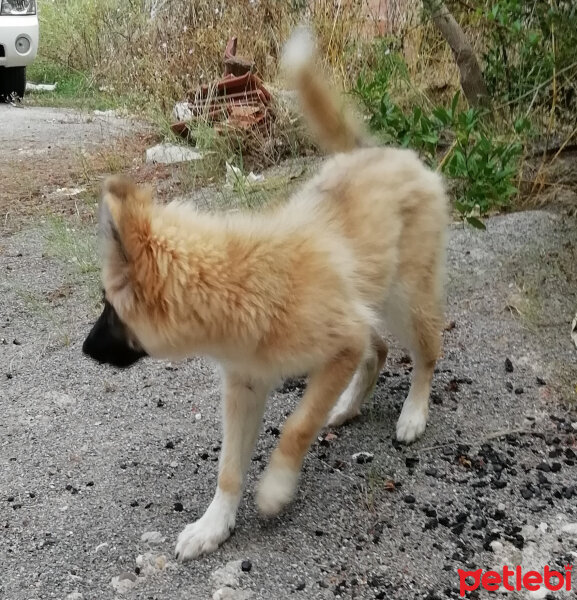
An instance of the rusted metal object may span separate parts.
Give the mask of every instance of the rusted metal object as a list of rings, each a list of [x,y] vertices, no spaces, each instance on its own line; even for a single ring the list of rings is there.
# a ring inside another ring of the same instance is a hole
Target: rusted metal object
[[[227,43],[224,54],[224,76],[212,85],[203,85],[192,94],[188,101],[188,108],[190,112],[190,120],[178,122],[172,125],[172,132],[188,139],[191,135],[190,124],[199,121],[210,124],[219,131],[231,128],[243,130],[267,128],[273,116],[270,106],[272,98],[262,81],[255,73],[254,62],[236,56],[237,38],[233,36]]]

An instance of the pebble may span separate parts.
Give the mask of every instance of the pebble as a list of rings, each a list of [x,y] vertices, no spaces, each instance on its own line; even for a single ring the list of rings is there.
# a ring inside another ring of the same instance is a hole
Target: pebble
[[[252,568],[252,563],[249,559],[242,561],[241,566],[241,570],[244,572],[250,572]]]
[[[159,571],[163,571],[170,567],[175,566],[168,561],[165,555],[158,555],[148,552],[142,555],[138,555],[135,560],[137,567],[143,575],[148,575],[156,573]]]
[[[562,532],[573,536],[577,536],[577,523],[570,523],[565,525],[564,525],[561,530]]]
[[[111,584],[115,591],[121,594],[129,591],[134,588],[137,582],[137,577],[134,573],[128,572],[123,572],[118,576],[111,579]]]
[[[201,413],[196,413],[195,415],[195,419],[196,421],[200,421],[202,418],[202,417]]]
[[[150,531],[142,534],[141,541],[147,543],[151,545],[157,545],[163,543],[165,539],[160,532],[156,531]]]
[[[371,463],[374,457],[374,454],[367,452],[362,451],[364,452],[359,452],[352,455],[352,459],[359,464]]]
[[[512,362],[509,358],[506,358],[505,361],[505,371],[509,373],[513,372],[514,370],[514,368]]]
[[[66,600],[83,600],[83,594],[79,592],[72,592],[66,596]]]
[[[229,561],[226,565],[214,571],[211,576],[214,586],[218,588],[235,588],[239,586],[240,580],[239,578],[241,573],[243,560]]]
[[[225,586],[217,590],[212,596],[213,600],[248,600],[254,596],[254,592],[246,590],[240,590]]]
[[[490,543],[491,550],[495,553],[498,553],[502,551],[504,547],[502,543],[496,540]]]

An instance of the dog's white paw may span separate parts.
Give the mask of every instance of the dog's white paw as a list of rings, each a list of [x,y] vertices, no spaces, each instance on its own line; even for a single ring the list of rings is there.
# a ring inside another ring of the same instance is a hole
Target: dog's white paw
[[[182,562],[213,552],[229,537],[234,528],[238,503],[236,498],[230,497],[217,491],[215,497],[202,517],[197,521],[186,526],[179,536],[176,544],[175,553],[177,559]]]
[[[234,519],[226,518],[217,518],[216,515],[209,515],[205,514],[202,518],[186,526],[184,530],[179,535],[176,546],[175,553],[177,559],[182,562],[213,552],[229,537],[234,527]]]
[[[411,403],[405,402],[397,423],[396,434],[399,441],[407,443],[411,443],[421,436],[425,430],[427,422],[428,412]]]
[[[261,479],[258,487],[256,500],[258,508],[263,515],[268,516],[276,516],[293,499],[298,479],[298,473],[288,468],[275,468],[273,467],[266,470]]]

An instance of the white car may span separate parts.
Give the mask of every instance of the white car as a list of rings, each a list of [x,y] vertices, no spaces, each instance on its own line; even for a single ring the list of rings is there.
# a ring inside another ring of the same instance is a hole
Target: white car
[[[0,0],[0,98],[23,97],[26,85],[26,66],[32,62],[36,56],[38,47],[39,31],[36,0]]]

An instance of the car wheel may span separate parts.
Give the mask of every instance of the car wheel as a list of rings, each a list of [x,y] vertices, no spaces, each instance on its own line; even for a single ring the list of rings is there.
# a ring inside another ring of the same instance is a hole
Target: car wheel
[[[9,100],[16,98],[20,99],[24,97],[26,82],[26,67],[12,67],[10,68],[4,68],[0,69],[0,99]]]

